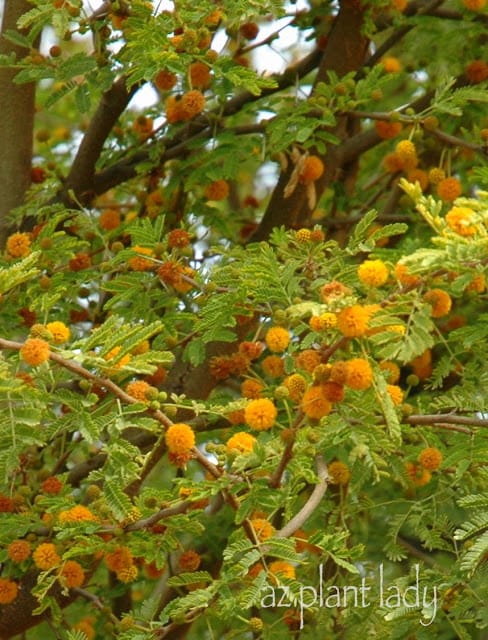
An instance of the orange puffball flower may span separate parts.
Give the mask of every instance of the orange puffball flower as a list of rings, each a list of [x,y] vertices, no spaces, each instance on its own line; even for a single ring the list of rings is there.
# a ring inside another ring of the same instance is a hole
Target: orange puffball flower
[[[94,619],[90,617],[87,617],[83,619],[72,625],[72,629],[82,631],[85,635],[88,640],[94,640],[96,634],[95,630],[93,626]]]
[[[143,402],[147,402],[148,400],[147,392],[153,389],[148,383],[142,380],[137,380],[131,382],[127,384],[126,389],[127,394],[137,400]]]
[[[57,552],[54,544],[50,543],[41,543],[33,553],[33,559],[35,564],[39,569],[44,570],[48,570],[57,565],[61,562],[61,559]]]
[[[135,271],[148,271],[153,269],[155,265],[152,261],[145,258],[142,256],[152,256],[153,252],[150,248],[137,245],[131,249],[137,254],[143,254],[141,255],[136,255],[132,257],[128,260],[128,264],[131,269]]]
[[[104,230],[109,231],[113,230],[119,227],[121,221],[120,212],[114,209],[107,209],[99,216],[99,223],[100,227]]]
[[[412,287],[417,285],[421,283],[421,278],[418,276],[410,274],[407,265],[400,263],[395,264],[394,272],[395,276],[399,282],[403,285],[407,287]]]
[[[321,387],[319,386],[313,386],[306,390],[302,397],[300,406],[304,414],[311,419],[319,419],[329,414],[332,409],[332,404],[325,396]]]
[[[347,465],[340,461],[334,461],[327,465],[328,474],[334,484],[345,485],[348,483],[351,477],[351,473]]]
[[[400,370],[399,366],[395,363],[390,361],[384,361],[379,364],[380,369],[384,371],[386,374],[387,379],[390,384],[396,384],[400,378]]]
[[[432,364],[432,353],[430,349],[427,349],[425,352],[415,358],[409,363],[412,369],[413,374],[417,376],[421,380],[429,378],[432,373],[433,369]]]
[[[382,286],[387,281],[389,273],[386,265],[382,260],[379,259],[375,260],[366,260],[359,266],[357,271],[359,279],[365,285],[376,287]]]
[[[247,358],[252,361],[258,358],[261,354],[263,350],[263,346],[261,342],[244,341],[239,344],[239,353],[243,354]]]
[[[46,328],[51,334],[53,338],[53,342],[56,344],[61,344],[69,340],[71,333],[69,328],[63,322],[59,321],[54,321],[46,324]]]
[[[83,569],[80,564],[76,561],[72,560],[67,560],[62,567],[59,573],[63,583],[69,588],[78,588],[84,583],[85,579],[85,574]]]
[[[175,423],[168,428],[165,435],[165,441],[170,453],[177,454],[185,454],[190,452],[195,445],[195,434],[192,428],[188,424],[182,423]]]
[[[197,571],[201,563],[201,557],[196,551],[192,550],[188,550],[182,553],[178,561],[179,567],[181,571],[188,572],[192,572]]]
[[[462,0],[464,7],[469,10],[474,11],[481,11],[486,5],[486,1],[488,0]]]
[[[422,467],[411,462],[407,462],[405,465],[405,471],[407,476],[410,480],[415,486],[420,487],[424,486],[429,483],[431,479],[431,475],[430,471]]]
[[[188,278],[192,279],[196,273],[189,266],[180,264],[172,260],[167,260],[158,267],[157,273],[162,282],[173,287],[178,293],[186,293],[193,288],[193,282],[186,279]]]
[[[337,299],[343,297],[352,293],[351,289],[342,283],[334,280],[323,285],[320,290],[320,294],[321,298],[324,303],[332,302]]]
[[[318,316],[312,316],[309,321],[309,325],[311,329],[317,332],[323,331],[337,327],[337,317],[335,313],[330,312],[326,312]]]
[[[237,433],[230,437],[226,443],[226,448],[229,453],[250,453],[253,449],[256,442],[256,438],[250,434],[246,432],[237,432]]]
[[[447,213],[445,217],[446,222],[450,229],[462,236],[467,237],[472,236],[476,234],[476,226],[472,224],[474,211],[467,207],[461,207],[453,206]]]
[[[241,393],[244,398],[251,399],[256,399],[262,397],[262,393],[264,388],[264,385],[258,381],[253,379],[245,379],[241,385]]]
[[[73,258],[68,261],[69,269],[73,272],[77,272],[89,268],[92,264],[92,260],[90,255],[83,252],[81,252],[76,254]]]
[[[63,484],[57,477],[51,476],[42,481],[41,488],[43,492],[52,495],[57,495],[61,492],[63,487]]]
[[[383,158],[382,165],[384,169],[387,173],[394,174],[398,172],[403,170],[404,166],[403,162],[400,158],[396,153],[392,152],[393,153],[389,153]]]
[[[32,366],[37,366],[48,360],[50,356],[50,349],[49,345],[45,340],[38,338],[28,338],[20,349],[20,355],[23,361]]]
[[[167,91],[173,88],[177,82],[177,78],[176,74],[166,69],[162,69],[157,73],[153,79],[155,86],[161,91]]]
[[[284,375],[285,369],[284,361],[280,357],[276,355],[270,355],[262,360],[261,365],[263,372],[270,377],[275,378],[282,377],[280,376]]]
[[[306,371],[311,374],[315,368],[319,365],[321,361],[321,357],[317,350],[310,349],[306,349],[296,354],[295,359],[295,363],[297,367]]]
[[[6,578],[0,578],[0,604],[6,605],[11,603],[17,598],[18,592],[18,587],[17,583]]]
[[[251,526],[259,542],[262,542],[272,537],[275,531],[273,525],[263,518],[254,518],[250,520]]]
[[[344,388],[343,384],[330,380],[328,380],[322,384],[322,391],[326,399],[333,403],[336,402],[341,402],[344,398]]]
[[[131,354],[126,354],[120,358],[117,362],[112,365],[114,369],[118,370],[121,369],[129,363],[131,359]],[[121,346],[116,346],[107,353],[104,357],[105,360],[110,361],[116,359],[121,350]]]
[[[31,544],[26,540],[15,540],[8,545],[7,550],[7,555],[12,561],[16,563],[20,563],[24,561],[30,557],[31,553]]]
[[[426,292],[423,297],[424,301],[432,306],[431,314],[433,318],[439,318],[448,314],[451,309],[452,303],[451,297],[446,291],[439,289],[433,289]]]
[[[168,246],[171,248],[186,248],[190,243],[190,239],[191,237],[187,230],[181,229],[172,229],[168,234]]]
[[[299,176],[299,181],[303,184],[308,184],[315,181],[323,175],[324,169],[324,165],[322,160],[317,155],[311,155],[306,157],[303,163]]]
[[[31,241],[30,237],[28,233],[20,232],[16,232],[8,237],[6,244],[6,248],[7,252],[11,257],[15,258],[19,258],[27,256],[31,250]]]
[[[117,573],[132,566],[133,564],[133,555],[129,548],[122,546],[118,546],[111,552],[105,553],[104,560],[107,567],[110,571]]]
[[[77,505],[67,510],[59,512],[58,521],[61,523],[77,523],[85,521],[96,521],[97,517],[93,513],[91,510],[83,505]]]
[[[213,182],[206,186],[204,194],[207,200],[219,201],[224,200],[228,196],[229,192],[229,185],[227,181],[223,179],[220,179]]]
[[[195,62],[190,64],[189,71],[190,83],[193,88],[203,90],[209,87],[211,81],[211,77],[210,68],[207,64],[200,62]]]
[[[417,153],[415,145],[409,140],[403,140],[398,142],[395,148],[395,153],[401,163],[403,169],[409,170],[413,169],[417,166],[418,162]]]
[[[358,305],[352,305],[341,310],[337,315],[337,326],[340,332],[346,337],[360,337],[365,335],[368,329],[368,324],[371,314],[364,306]]]
[[[466,76],[471,83],[476,84],[482,82],[488,78],[488,64],[483,60],[472,60],[466,67],[465,72]]]
[[[443,457],[442,453],[437,448],[433,447],[427,447],[421,451],[418,457],[418,460],[422,467],[430,471],[438,469],[442,463]]]
[[[258,431],[270,429],[275,423],[277,415],[277,409],[272,401],[266,398],[251,400],[245,409],[245,423],[251,428]]]
[[[284,577],[292,579],[296,577],[295,567],[288,562],[280,560],[276,560],[269,564],[269,572],[275,576],[280,577]]]
[[[398,58],[392,56],[388,56],[383,58],[380,62],[387,73],[395,73],[401,71],[402,65]]]
[[[373,379],[373,371],[368,361],[362,358],[355,358],[347,361],[346,377],[345,384],[350,388],[356,390],[365,390],[371,386]]]
[[[437,185],[437,193],[439,197],[443,200],[447,202],[453,201],[460,196],[462,192],[462,188],[460,183],[458,179],[454,177],[447,177],[440,181]]]
[[[265,342],[270,351],[279,353],[284,351],[288,346],[290,342],[290,336],[289,331],[282,327],[278,326],[276,327],[271,327],[267,332],[265,336]]]
[[[387,384],[387,391],[394,405],[398,406],[402,404],[404,396],[403,390],[397,385],[393,384]]]
[[[377,120],[374,125],[376,132],[380,138],[385,140],[393,138],[397,136],[401,131],[403,127],[401,122]]]
[[[180,102],[184,120],[190,120],[204,110],[206,101],[204,95],[197,89],[192,89],[183,95]]]
[[[421,169],[416,168],[411,170],[407,173],[407,178],[409,182],[413,183],[418,182],[422,191],[426,190],[429,184],[429,177],[427,172]]]

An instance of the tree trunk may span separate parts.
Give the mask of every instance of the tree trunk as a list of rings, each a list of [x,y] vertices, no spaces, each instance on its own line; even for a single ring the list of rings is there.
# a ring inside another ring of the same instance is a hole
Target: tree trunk
[[[33,127],[35,108],[35,83],[16,85],[12,80],[18,71],[7,67],[0,67],[0,217],[0,247],[4,245],[9,225],[7,217],[10,211],[23,203],[26,190],[30,184],[30,175],[32,156]],[[29,51],[10,42],[3,37],[3,33],[8,30],[15,30],[19,17],[33,7],[27,0],[5,0],[0,41],[0,54],[7,55],[14,53],[18,57],[24,56]]]

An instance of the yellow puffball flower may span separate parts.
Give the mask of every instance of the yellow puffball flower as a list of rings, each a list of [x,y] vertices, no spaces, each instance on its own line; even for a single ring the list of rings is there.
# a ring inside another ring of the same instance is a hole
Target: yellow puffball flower
[[[275,352],[281,352],[285,350],[288,346],[290,342],[290,336],[289,331],[282,327],[278,326],[269,329],[266,334],[265,339],[266,344],[270,351]]]
[[[54,344],[61,344],[69,340],[70,336],[70,329],[63,322],[59,321],[54,321],[46,324],[46,329],[51,333]]]
[[[50,356],[50,350],[49,345],[45,340],[38,338],[28,338],[20,349],[20,355],[23,361],[32,366],[37,366],[48,360]]]
[[[368,361],[362,358],[354,358],[347,361],[346,377],[345,384],[350,388],[356,390],[365,390],[371,386],[373,379],[373,371]]]
[[[250,434],[246,432],[236,432],[233,436],[232,435],[226,443],[226,448],[229,453],[248,453],[252,451],[256,442],[256,438]]]
[[[251,400],[247,406],[246,406],[244,414],[245,422],[250,428],[260,431],[270,429],[275,423],[277,415],[277,409],[271,400],[266,398]]]
[[[366,260],[358,267],[357,271],[359,279],[365,285],[376,287],[382,286],[387,281],[389,273],[387,266],[382,260],[379,259],[375,260]]]
[[[195,445],[195,435],[193,429],[188,424],[182,423],[176,423],[171,425],[166,432],[165,437],[166,444],[170,453],[177,454],[184,454],[189,452]]]
[[[363,336],[367,333],[369,320],[371,316],[370,310],[360,305],[352,305],[341,310],[337,315],[337,326],[340,332],[346,337],[359,337]]]
[[[18,258],[27,256],[30,252],[31,241],[29,234],[22,232],[16,232],[8,237],[6,244],[6,249],[8,253],[11,257]]]
[[[50,543],[41,543],[34,552],[32,557],[36,566],[42,570],[48,570],[57,565],[61,562],[61,558],[57,552],[54,544]]]

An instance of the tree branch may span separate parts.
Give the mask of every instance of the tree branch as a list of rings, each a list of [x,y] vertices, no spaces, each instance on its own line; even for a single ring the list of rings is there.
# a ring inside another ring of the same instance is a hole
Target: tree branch
[[[128,90],[126,83],[126,78],[123,76],[116,80],[110,89],[105,92],[83,138],[62,191],[57,198],[67,205],[74,205],[69,192],[72,191],[75,195],[77,200],[83,203],[87,203],[95,196],[94,181],[96,164],[101,154],[105,142],[113,127],[140,86],[135,84]]]

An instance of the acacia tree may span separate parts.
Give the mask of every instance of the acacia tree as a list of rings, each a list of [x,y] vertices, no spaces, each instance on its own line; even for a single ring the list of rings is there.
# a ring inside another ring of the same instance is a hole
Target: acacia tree
[[[485,0],[357,0],[294,2],[234,0],[168,3],[121,0],[97,6],[77,0],[4,0],[0,48],[0,225],[3,248],[0,273],[1,515],[0,637],[147,640],[155,638],[312,638],[319,630],[326,638],[352,638],[364,631],[377,638],[483,638],[487,627],[488,494],[486,273],[488,260],[487,82]],[[282,72],[262,73],[262,59],[277,50],[284,61]],[[137,99],[150,86],[154,99]]]

